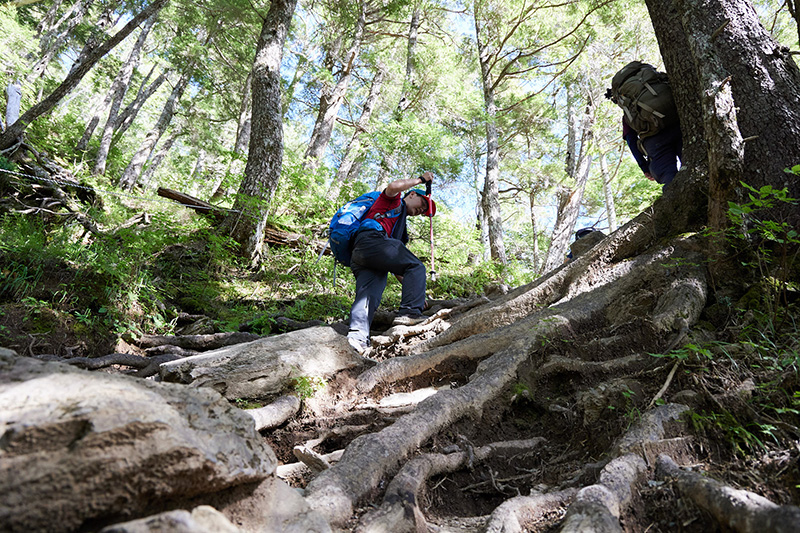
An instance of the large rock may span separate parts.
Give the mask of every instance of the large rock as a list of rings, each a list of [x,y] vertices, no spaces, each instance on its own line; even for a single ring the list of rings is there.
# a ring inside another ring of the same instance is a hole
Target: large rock
[[[302,377],[328,379],[339,371],[363,363],[348,343],[346,338],[329,327],[315,327],[222,348],[197,355],[162,364],[160,372],[162,380],[212,387],[228,399],[265,397],[273,396],[285,391],[293,380]]]
[[[241,533],[241,530],[234,525],[222,514],[212,507],[208,506],[199,506],[191,511],[181,510],[170,511],[156,515],[111,526],[103,529],[100,533]]]
[[[231,405],[212,390],[146,381],[119,375],[92,373],[57,363],[48,363],[0,351],[0,526],[3,531],[70,531],[152,514],[153,509],[169,509],[168,502],[210,494],[239,485],[257,483],[270,477],[276,468],[276,457],[254,428],[253,419]]]

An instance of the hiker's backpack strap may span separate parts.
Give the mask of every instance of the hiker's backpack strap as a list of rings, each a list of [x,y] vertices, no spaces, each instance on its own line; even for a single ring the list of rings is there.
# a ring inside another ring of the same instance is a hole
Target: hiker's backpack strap
[[[353,238],[361,226],[363,218],[375,202],[380,194],[379,192],[372,192],[363,195],[347,203],[338,210],[332,219],[329,226],[330,235],[329,240],[330,246],[335,259],[346,266],[350,266],[352,243]]]

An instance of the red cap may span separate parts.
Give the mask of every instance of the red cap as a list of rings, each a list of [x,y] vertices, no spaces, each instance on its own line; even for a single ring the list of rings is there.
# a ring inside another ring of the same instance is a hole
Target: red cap
[[[435,215],[436,211],[436,205],[432,198],[430,196],[424,195],[426,196],[422,196],[428,201],[428,206],[426,210],[423,214],[423,215],[427,216],[432,217]]]

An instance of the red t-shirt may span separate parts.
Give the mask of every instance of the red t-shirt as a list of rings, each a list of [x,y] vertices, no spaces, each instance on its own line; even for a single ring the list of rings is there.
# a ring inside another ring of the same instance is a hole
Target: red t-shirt
[[[376,215],[385,213],[400,206],[402,199],[402,195],[398,194],[394,197],[388,197],[383,190],[377,199],[365,216],[364,219],[374,219]],[[394,227],[399,217],[385,217],[376,220],[382,226],[385,231],[387,236],[391,236]]]

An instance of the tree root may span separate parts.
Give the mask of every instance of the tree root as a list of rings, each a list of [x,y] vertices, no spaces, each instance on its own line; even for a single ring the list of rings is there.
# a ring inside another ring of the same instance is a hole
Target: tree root
[[[710,513],[724,527],[740,533],[762,533],[766,531],[780,533],[796,532],[800,526],[800,507],[788,505],[780,506],[765,498],[749,491],[736,489],[694,472],[682,470],[666,453],[658,457],[657,472],[662,479],[672,479],[684,496],[690,499],[699,507]]]
[[[612,373],[618,376],[625,373],[639,368],[645,360],[640,354],[636,354],[622,357],[606,361],[586,361],[575,359],[554,354],[549,357],[548,361],[542,365],[537,373],[539,377],[566,372],[597,375],[598,373],[607,374]]]
[[[432,476],[455,471],[466,466],[472,468],[475,463],[484,461],[493,455],[529,451],[545,441],[544,437],[521,441],[498,442],[478,448],[447,454],[423,454],[407,462],[388,486],[382,505],[376,510],[364,515],[355,531],[359,533],[368,533],[390,531],[394,533],[427,531],[427,522],[417,503],[424,485]]]
[[[109,367],[115,365],[126,366],[139,369],[132,375],[143,378],[153,376],[158,374],[159,368],[162,363],[176,360],[182,357],[174,354],[164,354],[151,357],[142,357],[134,354],[122,353],[114,353],[95,358],[83,357],[76,357],[65,359],[51,355],[37,356],[38,359],[51,360],[72,365],[89,370],[95,370]]]
[[[665,434],[664,422],[675,419],[688,408],[680,405],[668,404],[647,412],[632,429],[622,437],[616,447],[618,455],[602,468],[597,484],[585,487],[580,490],[568,510],[560,531],[564,533],[577,533],[587,531],[595,531],[601,533],[622,532],[619,520],[621,513],[630,506],[636,486],[644,480],[647,469],[647,455],[644,451],[646,445],[662,440]]]
[[[243,411],[254,419],[256,430],[270,429],[281,425],[298,412],[301,406],[300,398],[294,395],[286,395],[278,398],[268,405],[257,409],[248,409]]]
[[[289,479],[298,478],[315,473],[304,461],[298,461],[300,462],[291,463],[284,465],[279,465],[276,469],[276,475],[282,479]],[[345,450],[337,450],[328,454],[321,454],[320,457],[329,465],[338,462],[341,458]]]
[[[354,503],[374,488],[384,476],[432,435],[466,415],[479,413],[486,402],[493,398],[515,378],[518,368],[528,357],[532,344],[543,335],[556,333],[568,322],[567,318],[555,316],[532,331],[529,339],[520,341],[482,362],[472,381],[461,388],[442,391],[420,403],[414,411],[403,416],[390,426],[375,434],[364,435],[354,440],[346,449],[342,461],[319,475],[307,486],[307,500],[311,506],[325,515],[332,524],[341,524],[351,515]]]
[[[485,533],[522,533],[527,530],[522,526],[535,521],[544,515],[565,508],[572,500],[577,492],[574,488],[546,494],[532,494],[528,496],[518,496],[505,501],[492,512],[485,527]]]
[[[203,335],[169,336],[144,335],[133,343],[142,348],[153,348],[168,345],[177,346],[184,349],[188,349],[200,351],[205,351],[261,339],[264,337],[250,333],[231,332]]]
[[[637,242],[634,251],[652,243],[653,236],[648,235],[646,219],[642,214],[608,237],[600,244],[578,258],[552,271],[535,281],[510,292],[487,305],[483,305],[467,314],[445,333],[423,343],[415,348],[415,354],[449,344],[466,337],[486,332],[512,323],[527,316],[539,308],[548,306],[566,297],[585,292],[594,286],[597,282],[606,283],[614,279],[611,269],[611,262],[619,259],[618,250],[623,247],[623,243]],[[621,276],[631,271],[632,264],[618,270],[617,276]],[[594,272],[602,271],[602,274],[590,275],[586,272],[590,264]]]
[[[444,390],[420,403],[417,408],[378,433],[359,437],[348,446],[341,462],[319,475],[307,487],[309,504],[336,525],[343,523],[352,513],[354,504],[377,486],[382,478],[434,434],[470,413],[477,419],[485,404],[521,377],[526,382],[535,382],[537,378],[536,364],[529,365],[531,376],[520,376],[521,365],[535,355],[540,342],[550,337],[569,336],[572,326],[604,319],[610,308],[615,308],[616,318],[624,323],[631,319],[618,304],[624,297],[646,287],[659,286],[663,291],[655,308],[662,326],[693,324],[705,304],[705,277],[702,268],[681,260],[670,273],[673,281],[664,278],[665,263],[678,252],[671,246],[621,264],[606,266],[601,280],[595,280],[592,290],[577,291],[571,298],[536,313],[519,317],[516,308],[504,314],[503,320],[513,315],[516,322],[513,327],[523,335],[517,338],[497,330],[491,339],[496,343],[511,338],[512,343],[500,351],[490,347],[489,337],[477,344],[481,349],[494,354],[481,361],[468,384],[454,390]],[[374,368],[372,378],[359,380],[360,390],[368,388],[378,381]],[[598,251],[593,249],[573,263],[578,266],[585,257],[587,261]],[[462,342],[441,351],[457,352]],[[645,273],[639,276],[625,275],[635,269]],[[435,338],[447,337],[457,324]],[[479,315],[489,320],[483,310]],[[533,295],[527,301],[538,300]],[[677,302],[673,308],[668,302]]]

